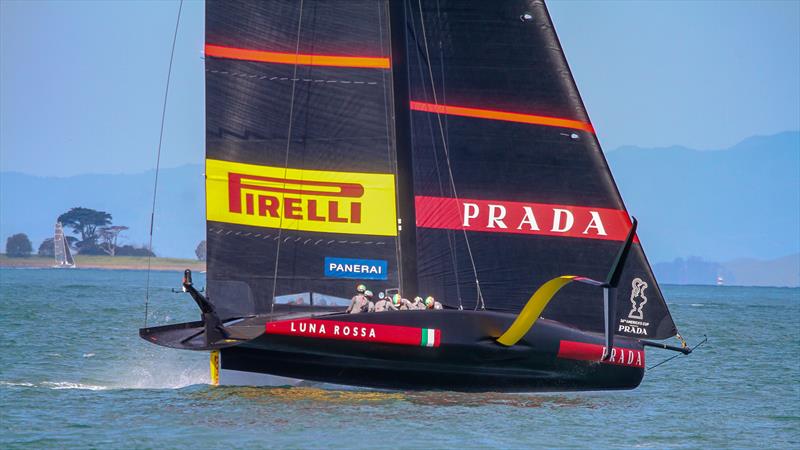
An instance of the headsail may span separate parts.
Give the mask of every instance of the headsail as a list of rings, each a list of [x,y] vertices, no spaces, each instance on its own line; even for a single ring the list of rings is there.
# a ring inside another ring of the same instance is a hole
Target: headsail
[[[396,161],[393,136],[390,48],[386,2],[370,0],[339,1],[208,1],[206,9],[206,154],[209,298],[223,315],[234,316],[269,311],[272,298],[306,291],[342,297],[351,296],[356,280],[370,279],[375,288],[395,287],[399,283],[396,209]]]
[[[453,306],[519,310],[542,283],[561,275],[581,275],[601,280],[610,268],[630,226],[630,219],[612,177],[566,61],[543,1],[483,2],[415,1],[407,3],[409,27],[408,46],[410,80],[419,276],[419,286]],[[637,242],[625,267],[619,289],[616,334],[666,339],[677,332],[641,245]],[[603,332],[603,298],[588,286],[572,285],[562,290],[542,315],[586,330]]]

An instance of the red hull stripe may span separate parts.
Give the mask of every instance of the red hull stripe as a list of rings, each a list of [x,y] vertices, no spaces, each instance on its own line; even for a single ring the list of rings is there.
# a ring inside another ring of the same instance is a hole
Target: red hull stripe
[[[205,56],[248,61],[284,64],[293,64],[319,66],[362,68],[375,68],[386,69],[390,68],[390,58],[376,57],[348,56],[285,53],[228,47],[210,44],[205,44]]]
[[[566,205],[561,205],[493,200],[459,199],[440,197],[416,196],[415,201],[417,227],[487,232],[580,238],[620,241],[624,241],[631,226],[631,222],[626,212],[622,210]]]
[[[400,326],[364,323],[307,319],[293,319],[266,323],[266,334],[307,337],[313,338],[366,342],[427,347],[439,347],[441,339],[440,330]]]
[[[411,101],[410,108],[417,111],[486,119],[532,124],[555,127],[576,129],[586,131],[591,133],[595,133],[593,126],[589,123],[568,119],[546,116],[503,111],[482,109],[467,107],[445,105]]]
[[[645,360],[645,352],[642,350],[638,350],[619,347],[612,348],[612,354],[608,361],[601,361],[604,349],[602,345],[571,341],[566,341],[562,340],[559,345],[558,358],[575,360],[599,362],[606,364],[620,365],[639,368],[644,368]]]

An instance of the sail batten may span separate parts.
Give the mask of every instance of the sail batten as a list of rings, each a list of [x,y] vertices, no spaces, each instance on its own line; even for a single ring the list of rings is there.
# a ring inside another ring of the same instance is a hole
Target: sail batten
[[[277,52],[262,50],[248,49],[220,46],[206,43],[205,50],[205,56],[238,60],[271,63],[281,64],[340,67],[359,68],[369,68],[386,69],[390,68],[390,59],[385,57],[351,56],[315,54],[301,54]]]
[[[594,129],[590,123],[575,120],[532,114],[476,108],[472,107],[457,106],[411,101],[410,106],[411,110],[426,112],[484,119],[531,124],[556,127],[576,129],[594,133]]]

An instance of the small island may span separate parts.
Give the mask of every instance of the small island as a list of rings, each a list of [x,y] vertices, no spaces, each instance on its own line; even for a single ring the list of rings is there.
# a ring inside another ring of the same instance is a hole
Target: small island
[[[146,270],[148,266],[148,256],[120,256],[84,255],[79,254],[75,256],[76,265],[78,269],[140,270]],[[150,261],[151,270],[164,271],[182,271],[188,268],[195,272],[206,271],[206,262],[192,259],[152,257]],[[0,254],[0,268],[50,268],[54,266],[54,261],[52,257],[33,256],[23,257],[10,257],[5,254]]]

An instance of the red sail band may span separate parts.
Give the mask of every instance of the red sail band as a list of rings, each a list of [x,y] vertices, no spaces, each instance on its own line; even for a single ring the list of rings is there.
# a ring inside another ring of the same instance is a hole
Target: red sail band
[[[415,201],[417,227],[485,232],[504,233],[624,241],[632,225],[626,211],[604,208],[493,200],[459,199],[440,197],[416,196]]]
[[[576,129],[586,131],[591,133],[595,133],[593,126],[590,123],[569,119],[538,115],[476,108],[427,103],[415,101],[410,101],[410,109],[417,111],[494,120],[514,122],[556,127]]]
[[[205,53],[206,57],[213,57],[247,61],[282,64],[357,68],[367,68],[390,69],[390,58],[378,57],[352,56],[286,53],[228,47],[210,44],[205,44]]]

